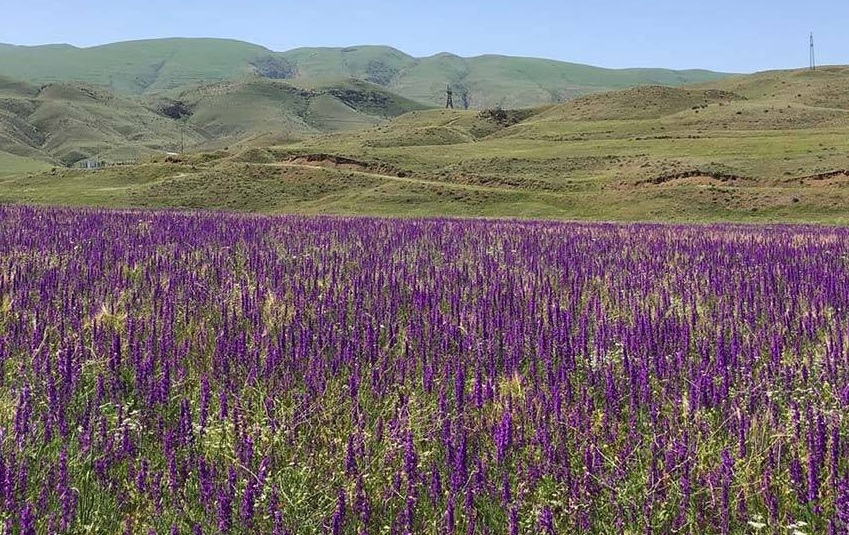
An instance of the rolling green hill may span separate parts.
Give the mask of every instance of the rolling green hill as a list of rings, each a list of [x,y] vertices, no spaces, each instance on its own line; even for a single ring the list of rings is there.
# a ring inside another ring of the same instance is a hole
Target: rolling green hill
[[[816,71],[774,71],[679,87],[652,85],[578,97],[567,102],[522,109],[451,110],[415,108],[416,104],[372,83],[355,80],[340,81],[328,72],[283,80],[253,77],[168,91],[158,96],[128,97],[77,83],[38,88],[0,78],[0,99],[6,117],[38,117],[60,102],[70,107],[69,115],[95,111],[126,100],[174,126],[169,113],[185,120],[186,131],[203,138],[188,154],[174,162],[153,156],[134,166],[113,166],[98,170],[38,170],[37,153],[11,157],[9,148],[0,147],[0,201],[111,206],[218,208],[267,212],[399,215],[507,216],[582,219],[849,223],[849,90],[849,67],[823,67]],[[6,121],[6,138],[28,136],[25,126]],[[277,125],[292,130],[268,134],[262,130]],[[384,109],[401,115],[390,120],[377,115]],[[5,165],[18,172],[2,172]]]
[[[187,147],[194,150],[230,145],[261,135],[274,135],[278,139],[298,138],[323,132],[332,132],[372,126],[386,122],[389,118],[425,106],[393,94],[379,86],[358,81],[347,81],[316,85],[309,90],[261,77],[196,86],[165,96],[145,98],[117,94],[100,87],[78,83],[57,83],[36,87],[0,76],[0,151],[32,160],[68,165],[90,158],[112,162],[134,160]]]
[[[566,101],[580,95],[624,88],[638,85],[655,84],[675,86],[716,79],[722,75],[706,71],[673,71],[658,69],[635,69],[615,70],[534,58],[521,58],[489,55],[466,59],[448,54],[441,54],[420,61],[413,67],[399,74],[389,86],[399,93],[424,102],[438,103],[444,99],[443,79],[447,79],[458,96],[458,105],[465,99],[470,108],[478,109],[496,106],[514,108]]]
[[[98,87],[77,83],[49,84],[39,88],[11,82],[7,79],[0,79],[0,150],[23,157],[63,165],[70,165],[87,158],[107,159],[112,161],[134,159],[164,149],[179,136],[177,124],[172,120],[156,113],[130,97],[119,96]],[[197,133],[189,133],[189,142],[199,142],[204,138]]]
[[[607,69],[550,60],[490,55],[464,58],[445,53],[425,58],[415,58],[393,48],[382,46],[362,46],[343,48],[304,48],[283,52],[274,52],[263,47],[243,42],[217,39],[163,39],[119,43],[89,48],[77,48],[66,45],[28,47],[0,46],[0,74],[35,84],[77,81],[102,86],[123,94],[150,95],[185,86],[239,79],[252,74],[271,79],[306,80],[317,78],[327,80],[361,79],[384,87],[407,98],[431,105],[444,105],[446,84],[454,87],[457,107],[485,108],[498,105],[511,108],[558,102],[583,94],[646,84],[677,85],[714,80],[728,75],[700,70],[678,71],[658,69]]]
[[[585,96],[567,103],[522,110],[415,110],[372,128],[313,136],[297,142],[278,143],[269,138],[253,137],[226,150],[192,155],[180,164],[151,160],[135,167],[110,167],[95,171],[67,170],[0,177],[0,190],[6,201],[116,206],[218,208],[271,212],[400,215],[508,216],[583,219],[706,221],[812,221],[847,224],[849,209],[849,112],[840,87],[849,87],[849,67],[826,67],[814,73],[803,71],[771,72],[719,81],[714,84],[673,88],[653,86]],[[284,98],[300,102],[297,91],[308,91],[305,84]],[[237,91],[260,91],[267,85],[243,87]]]
[[[278,133],[293,139],[325,132],[343,131],[378,125],[390,118],[410,111],[424,109],[424,105],[396,95],[379,86],[356,80],[309,84],[309,87],[285,81],[254,77],[249,79],[193,87],[173,95],[167,102],[178,102],[187,108],[187,124],[198,128],[211,139],[239,139],[251,134]]]
[[[118,43],[82,49],[66,45],[0,48],[0,74],[35,84],[55,83],[73,81],[102,86],[119,93],[134,94],[152,93],[185,85],[221,81],[253,73],[251,62],[272,53],[262,47],[241,42],[217,39],[162,39]]]
[[[849,66],[822,66],[813,71],[807,70],[788,70],[770,71],[741,76],[734,76],[712,82],[709,87],[736,93],[751,99],[779,103],[827,109],[842,109],[849,110],[849,90],[847,90],[847,79],[849,79]],[[699,84],[700,88],[707,87]]]

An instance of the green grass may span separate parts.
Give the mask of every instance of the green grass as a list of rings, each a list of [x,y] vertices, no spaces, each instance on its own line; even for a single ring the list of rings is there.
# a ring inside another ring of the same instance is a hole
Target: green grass
[[[63,171],[54,176],[47,173],[24,178],[0,178],[0,186],[8,201],[31,203],[123,207],[211,208],[269,213],[334,214],[355,214],[405,217],[442,215],[453,216],[623,220],[627,221],[658,220],[699,222],[716,221],[768,222],[773,221],[817,222],[849,224],[845,208],[849,203],[849,178],[835,185],[800,185],[796,183],[742,186],[693,183],[616,187],[595,180],[575,181],[568,189],[542,190],[537,183],[523,184],[521,177],[514,180],[515,185],[499,185],[498,180],[480,184],[431,178],[392,176],[343,168],[264,163],[241,163],[230,160],[198,166],[153,164],[138,168],[116,168],[93,171]]]
[[[7,153],[0,151],[0,177],[17,176],[25,173],[40,172],[49,169],[50,165],[44,162]],[[0,191],[0,196],[2,196],[2,191]]]
[[[58,169],[22,176],[0,176],[0,190],[7,203],[11,200],[36,204],[54,204],[59,203],[78,206],[102,205],[113,206],[129,206],[129,192],[154,182],[180,173],[180,166],[160,164],[126,167],[116,167],[105,170],[70,170]]]

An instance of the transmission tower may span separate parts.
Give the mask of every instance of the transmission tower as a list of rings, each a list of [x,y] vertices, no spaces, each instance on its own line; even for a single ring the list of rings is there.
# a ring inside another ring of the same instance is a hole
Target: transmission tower
[[[451,85],[448,85],[446,91],[447,98],[446,103],[446,109],[452,109],[454,108],[453,99],[453,92],[450,86]]]
[[[812,31],[810,37],[810,70],[816,70],[815,52],[814,35]]]

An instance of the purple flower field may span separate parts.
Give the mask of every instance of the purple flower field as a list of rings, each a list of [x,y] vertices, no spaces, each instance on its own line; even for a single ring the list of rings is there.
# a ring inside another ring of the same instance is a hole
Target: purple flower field
[[[343,219],[0,207],[0,533],[246,533],[447,534],[688,533],[847,533],[849,519],[849,228],[632,225],[497,221]]]

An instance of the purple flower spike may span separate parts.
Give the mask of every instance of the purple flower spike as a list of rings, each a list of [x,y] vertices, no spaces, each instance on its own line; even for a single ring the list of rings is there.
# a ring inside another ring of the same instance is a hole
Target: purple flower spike
[[[539,532],[549,535],[555,535],[556,533],[554,526],[554,521],[552,512],[549,506],[545,506],[539,514],[538,525]]]

